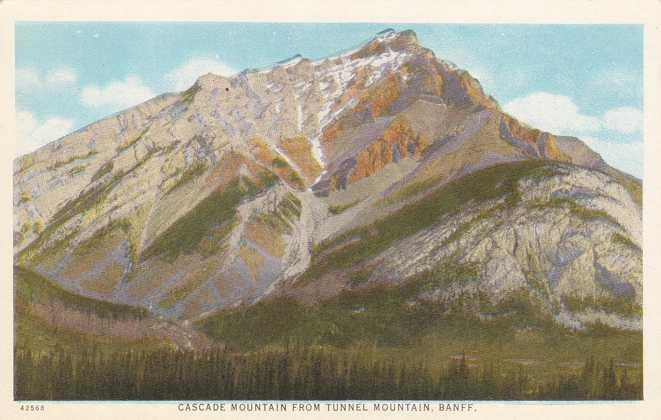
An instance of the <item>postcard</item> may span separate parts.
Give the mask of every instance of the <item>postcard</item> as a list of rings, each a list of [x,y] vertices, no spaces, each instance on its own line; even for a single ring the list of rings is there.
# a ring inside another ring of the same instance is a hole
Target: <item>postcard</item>
[[[169,418],[199,416],[220,418],[467,417],[654,418],[659,395],[659,342],[657,206],[659,113],[660,3],[561,2],[556,5],[504,2],[502,11],[483,1],[445,9],[429,2],[368,2],[359,6],[339,1],[321,5],[278,2],[268,6],[247,2],[141,5],[134,9],[96,3],[3,5],[5,79],[10,85],[3,104],[6,140],[7,239],[5,245],[6,383],[2,418]]]

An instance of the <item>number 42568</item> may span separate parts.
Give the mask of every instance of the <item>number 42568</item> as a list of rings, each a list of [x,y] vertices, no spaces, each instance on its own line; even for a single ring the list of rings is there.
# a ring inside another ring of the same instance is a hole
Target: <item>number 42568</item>
[[[22,411],[29,412],[34,412],[45,411],[45,406],[43,405],[22,404],[21,404],[20,406],[20,410]]]

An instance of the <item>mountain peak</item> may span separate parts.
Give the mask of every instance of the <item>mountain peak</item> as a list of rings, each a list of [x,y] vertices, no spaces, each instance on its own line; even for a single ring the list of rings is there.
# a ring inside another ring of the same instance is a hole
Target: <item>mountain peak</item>
[[[389,28],[377,33],[376,36],[359,48],[358,53],[362,51],[374,54],[380,54],[383,50],[384,47],[393,51],[401,51],[409,49],[413,47],[419,47],[417,36],[413,30],[406,30],[398,32],[393,29]]]
[[[398,32],[391,28],[388,28],[384,30],[377,33],[373,40],[374,41],[388,42],[399,41],[403,41],[407,43],[418,44],[417,35],[413,30],[406,30]]]

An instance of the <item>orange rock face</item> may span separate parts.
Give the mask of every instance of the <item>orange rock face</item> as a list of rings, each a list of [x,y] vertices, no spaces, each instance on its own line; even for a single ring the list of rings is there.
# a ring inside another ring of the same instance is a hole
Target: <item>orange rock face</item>
[[[296,171],[281,157],[268,146],[265,141],[259,138],[253,138],[248,141],[251,147],[251,152],[258,162],[278,176],[282,180],[292,187],[302,191],[305,187],[305,184]]]
[[[313,182],[321,172],[321,168],[318,161],[314,158],[310,142],[304,135],[291,138],[282,138],[280,141],[279,146],[300,169],[303,173],[305,180],[309,183]]]
[[[321,136],[320,140],[322,144],[327,144],[332,142],[343,129],[343,118],[333,123],[328,126],[323,132]]]
[[[387,128],[382,137],[374,141],[365,149],[358,154],[356,158],[356,164],[352,170],[348,180],[349,184],[369,176],[377,172],[395,159],[396,152],[400,158],[409,156],[415,159],[419,159],[429,142],[421,136],[415,133],[406,119],[402,118],[396,118]]]
[[[536,145],[538,139],[541,132],[539,130],[530,128],[525,126],[515,119],[505,115],[503,119],[513,137],[528,142],[528,143]]]
[[[361,99],[355,111],[361,111],[366,108],[370,109],[372,117],[376,118],[383,115],[388,108],[401,94],[401,90],[399,77],[393,74],[377,85],[374,89],[370,89]]]
[[[472,77],[469,73],[465,72],[460,75],[461,84],[462,88],[471,99],[472,102],[477,105],[480,105],[486,108],[497,108],[497,104],[489,96],[485,95],[478,81]]]
[[[558,148],[555,137],[551,134],[548,134],[548,137],[544,146],[544,153],[547,158],[560,161],[571,162],[571,158],[566,155]]]
[[[369,45],[356,52],[349,57],[353,60],[368,57],[374,55],[379,55],[385,51],[385,44],[378,42],[374,42]]]
[[[399,75],[392,75],[387,78],[366,92],[359,98],[359,102],[355,107],[344,114],[341,118],[327,126],[324,130],[320,138],[322,144],[327,145],[331,143],[337,138],[338,134],[347,128],[347,121],[350,121],[354,115],[369,110],[372,118],[377,118],[384,115],[393,102],[398,99],[402,92],[401,81]]]
[[[566,161],[571,161],[568,157],[562,153],[557,146],[555,137],[552,134],[543,132],[539,130],[528,127],[517,120],[506,115],[503,115],[503,121],[506,125],[512,136],[520,141],[524,141],[534,146],[539,153],[538,157],[542,157],[553,160]]]

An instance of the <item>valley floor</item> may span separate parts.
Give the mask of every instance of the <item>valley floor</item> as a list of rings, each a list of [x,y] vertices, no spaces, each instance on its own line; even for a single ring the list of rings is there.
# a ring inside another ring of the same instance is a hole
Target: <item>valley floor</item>
[[[509,323],[490,323],[459,316],[432,316],[424,322],[428,328],[410,331],[386,320],[377,334],[362,334],[357,318],[366,312],[349,313],[357,329],[347,334],[324,323],[329,318],[309,308],[285,305],[277,310],[289,312],[289,334],[277,324],[268,329],[254,312],[275,310],[264,304],[249,310],[224,315],[197,326],[211,338],[193,350],[179,340],[146,338],[142,339],[109,338],[50,326],[38,318],[17,311],[15,354],[15,399],[20,400],[263,400],[267,399],[326,400],[441,400],[460,399],[483,400],[585,400],[621,399],[642,399],[642,334],[602,328],[578,333],[542,325],[518,328]],[[335,328],[343,328],[341,320],[335,319]],[[201,333],[192,329],[185,336]],[[364,335],[360,339],[351,336],[355,333]],[[294,316],[295,311],[311,312]]]

